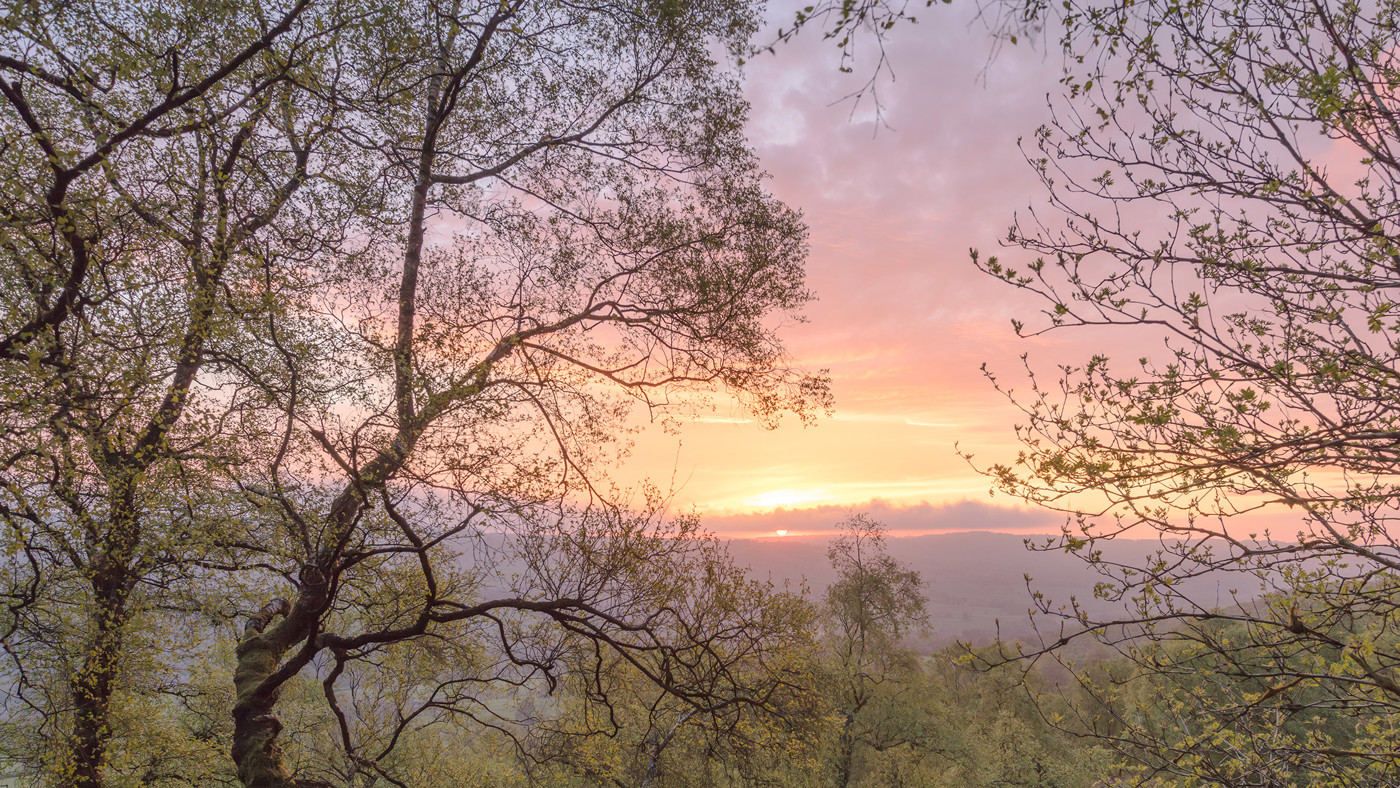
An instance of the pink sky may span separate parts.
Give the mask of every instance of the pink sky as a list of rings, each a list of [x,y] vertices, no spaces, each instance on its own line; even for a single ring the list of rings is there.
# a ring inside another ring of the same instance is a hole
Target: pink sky
[[[808,309],[809,322],[785,331],[790,350],[805,368],[830,368],[836,400],[835,416],[805,430],[792,420],[772,432],[743,421],[743,412],[721,410],[711,419],[686,424],[678,437],[652,428],[640,435],[627,473],[647,473],[664,486],[675,476],[676,502],[717,516],[769,511],[776,507],[860,506],[876,498],[893,506],[944,505],[966,500],[1013,506],[1012,500],[988,498],[989,484],[955,454],[954,442],[986,459],[1014,456],[1013,411],[988,385],[978,370],[982,361],[1010,375],[1019,370],[1021,352],[1053,350],[1064,340],[1018,340],[1009,319],[1036,307],[1034,301],[979,274],[969,262],[969,247],[995,253],[1014,212],[1039,196],[1039,186],[1016,146],[1018,136],[1030,135],[1046,114],[1045,94],[1057,87],[1059,59],[1025,47],[1006,48],[988,64],[989,38],[968,18],[970,7],[930,8],[919,25],[895,31],[888,49],[896,74],[878,85],[888,127],[876,127],[869,100],[854,109],[840,98],[864,82],[869,73],[840,74],[835,46],[810,34],[747,66],[748,96],[753,105],[750,135],[777,195],[804,212],[812,232],[808,280],[820,299]]]
[[[989,495],[990,483],[956,454],[955,443],[983,464],[1014,459],[1016,410],[991,388],[979,369],[984,362],[1005,384],[1025,389],[1021,354],[1029,352],[1034,368],[1053,374],[1056,364],[1081,363],[1098,351],[1131,362],[1161,343],[1140,335],[1063,332],[1033,339],[1018,339],[1010,326],[1012,317],[1030,318],[1043,304],[978,272],[968,260],[970,247],[1024,265],[1027,253],[1000,248],[1014,213],[1044,202],[1042,188],[1016,144],[1048,119],[1047,94],[1059,92],[1060,54],[1024,44],[1004,47],[990,60],[991,42],[981,25],[972,21],[973,5],[926,8],[918,25],[895,29],[887,47],[895,78],[883,78],[878,87],[887,126],[876,126],[870,101],[854,108],[840,99],[866,81],[870,72],[838,73],[839,52],[819,35],[806,35],[747,65],[747,94],[753,106],[749,132],[777,196],[803,211],[811,230],[809,282],[820,300],[807,310],[809,323],[788,327],[784,336],[801,366],[831,371],[836,404],[835,415],[805,430],[793,420],[767,432],[735,408],[683,425],[679,435],[644,429],[620,478],[624,483],[645,476],[674,489],[677,508],[696,507],[722,535],[769,534],[784,526],[809,531],[824,517],[834,523],[844,510],[877,508],[907,532],[960,530],[1055,531],[1061,516],[1021,511],[1016,500]],[[772,17],[787,22],[791,13],[777,8]]]

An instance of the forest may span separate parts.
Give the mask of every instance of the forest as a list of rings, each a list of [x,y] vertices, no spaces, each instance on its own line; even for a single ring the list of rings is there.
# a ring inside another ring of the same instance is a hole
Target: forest
[[[1039,181],[1038,208],[1009,216],[1001,250],[973,249],[965,265],[1042,306],[1012,324],[1027,339],[1072,333],[1107,349],[1046,371],[1028,355],[1023,376],[987,372],[986,394],[1015,408],[1016,455],[993,459],[957,446],[999,495],[1059,518],[1060,533],[1025,540],[1030,553],[1074,558],[1086,580],[1068,593],[1029,582],[1017,635],[929,647],[929,585],[880,521],[856,510],[831,525],[822,588],[750,572],[697,513],[674,509],[664,475],[633,485],[616,475],[640,419],[670,429],[723,408],[776,430],[817,423],[840,409],[828,371],[804,367],[784,340],[817,295],[807,281],[808,222],[774,194],[746,131],[745,68],[809,37],[826,42],[833,71],[871,75],[850,100],[875,102],[892,68],[883,43],[944,11],[931,0],[827,0],[796,10],[774,34],[754,0],[121,0],[7,0],[0,36],[0,785],[34,787],[708,786],[1347,787],[1400,785],[1400,358],[1400,63],[1400,3],[1312,0],[985,0],[982,32],[999,47],[1043,46],[1060,86],[1019,151]],[[1126,359],[1118,351],[1144,335],[1154,341]]]

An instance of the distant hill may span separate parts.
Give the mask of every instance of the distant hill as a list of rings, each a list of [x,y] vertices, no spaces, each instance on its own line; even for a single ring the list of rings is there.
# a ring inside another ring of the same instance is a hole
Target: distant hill
[[[1092,598],[1094,586],[1104,578],[1076,556],[1057,551],[1031,551],[1024,546],[1027,539],[1043,544],[1048,537],[983,531],[886,536],[888,550],[895,558],[920,573],[926,584],[932,635],[913,644],[921,649],[942,647],[956,640],[986,643],[1000,633],[1004,640],[1034,641],[1028,612],[1033,603],[1025,576],[1030,576],[1030,586],[1060,606],[1075,598],[1094,615],[1113,619],[1123,615],[1122,605]],[[826,554],[828,542],[838,534],[833,527],[828,534],[730,539],[728,546],[731,557],[755,577],[798,586],[804,583],[814,601],[820,600],[835,577]],[[1244,585],[1248,578],[1224,574],[1190,581],[1175,587],[1206,608],[1225,607],[1232,604],[1231,589],[1238,589],[1240,602],[1257,597],[1260,589]],[[1156,540],[1114,540],[1099,546],[1107,560],[1141,566],[1144,558],[1162,548]],[[523,569],[507,551],[488,556],[492,568],[484,578],[484,597],[505,592],[492,581],[492,572],[507,577]],[[481,545],[499,550],[504,536],[486,535]],[[477,560],[470,552],[462,557],[463,565],[471,566]]]
[[[1025,547],[1025,535],[984,532],[966,532],[915,536],[887,536],[887,548],[894,557],[920,573],[927,585],[930,617],[933,626],[932,645],[944,645],[956,639],[983,643],[996,636],[998,620],[1003,639],[1028,639],[1032,633],[1027,612],[1032,605],[1025,577],[1030,575],[1032,587],[1057,603],[1067,603],[1074,596],[1098,616],[1123,611],[1121,606],[1093,599],[1093,587],[1102,577],[1076,556],[1058,552],[1032,552]],[[757,577],[797,583],[804,579],[817,600],[836,577],[826,558],[828,537],[786,537],[735,539],[729,543],[731,556]],[[1252,589],[1239,588],[1242,578],[1195,579],[1181,588],[1199,603],[1211,607],[1231,604],[1230,588],[1237,587],[1243,596],[1252,596]],[[1154,540],[1123,540],[1104,544],[1105,555],[1114,560],[1137,560],[1161,548]],[[1028,537],[1043,543],[1045,537]]]

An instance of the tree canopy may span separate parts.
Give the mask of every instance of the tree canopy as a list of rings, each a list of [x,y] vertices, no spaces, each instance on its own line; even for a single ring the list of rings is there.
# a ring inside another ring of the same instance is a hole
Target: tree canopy
[[[1063,370],[1054,384],[1032,375],[1029,392],[998,380],[1022,409],[1022,452],[1016,461],[988,469],[1001,490],[1074,515],[1055,548],[1076,551],[1104,575],[1095,594],[1125,602],[1121,619],[1095,619],[1069,600],[1042,600],[1042,609],[1065,623],[1047,631],[1050,647],[1086,628],[1126,652],[1146,675],[1176,686],[1148,699],[1154,714],[1123,714],[1112,733],[1150,774],[1179,774],[1193,784],[1375,784],[1393,782],[1397,652],[1395,579],[1400,560],[1397,524],[1397,330],[1395,303],[1400,173],[1396,94],[1397,8],[1392,4],[1149,1],[1130,4],[1067,3],[1057,17],[1067,58],[1064,98],[1026,148],[1051,203],[1019,217],[1009,241],[1034,255],[1014,262],[979,257],[986,272],[1045,298],[1045,313],[1016,327],[1029,333],[1079,327],[1165,337],[1165,343],[1128,359],[1099,356]],[[1160,535],[1160,549],[1141,564],[1109,562],[1096,546],[1123,534]],[[1187,578],[1216,577],[1222,593],[1198,596]]]
[[[607,481],[634,404],[660,415],[704,407],[708,396],[735,396],[766,422],[828,407],[825,380],[791,368],[773,326],[811,298],[803,283],[805,230],[798,215],[769,196],[741,132],[745,110],[732,64],[758,21],[751,3],[297,2],[266,5],[189,3],[23,5],[0,32],[0,189],[4,190],[0,303],[1,512],[6,528],[4,758],[48,773],[57,784],[93,786],[158,766],[128,758],[130,698],[189,698],[192,663],[239,620],[232,718],[237,774],[247,786],[316,785],[284,759],[279,697],[298,675],[315,674],[339,730],[346,772],[393,780],[394,748],[416,730],[464,717],[519,739],[529,724],[479,687],[553,685],[568,667],[597,677],[591,698],[606,702],[607,669],[619,659],[670,696],[725,726],[763,708],[788,682],[764,655],[797,632],[775,593],[738,575],[691,521],[666,517],[660,492],[616,489]],[[410,677],[389,728],[369,729],[370,708],[350,689],[370,675]],[[448,644],[435,660],[407,656],[407,644]],[[177,658],[170,644],[187,635],[195,651]]]

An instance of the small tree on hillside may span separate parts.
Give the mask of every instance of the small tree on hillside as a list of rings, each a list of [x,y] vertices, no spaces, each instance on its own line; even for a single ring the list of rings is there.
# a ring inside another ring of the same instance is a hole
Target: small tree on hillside
[[[920,708],[901,695],[914,691],[916,683],[904,681],[922,670],[917,654],[901,645],[902,638],[928,627],[924,584],[919,574],[889,555],[884,542],[888,527],[860,513],[851,515],[837,525],[843,532],[828,547],[828,558],[838,577],[826,592],[826,642],[831,654],[831,678],[834,703],[840,718],[835,766],[837,783],[843,787],[856,783],[860,758],[869,751],[882,752],[915,742],[925,733],[919,721]]]

